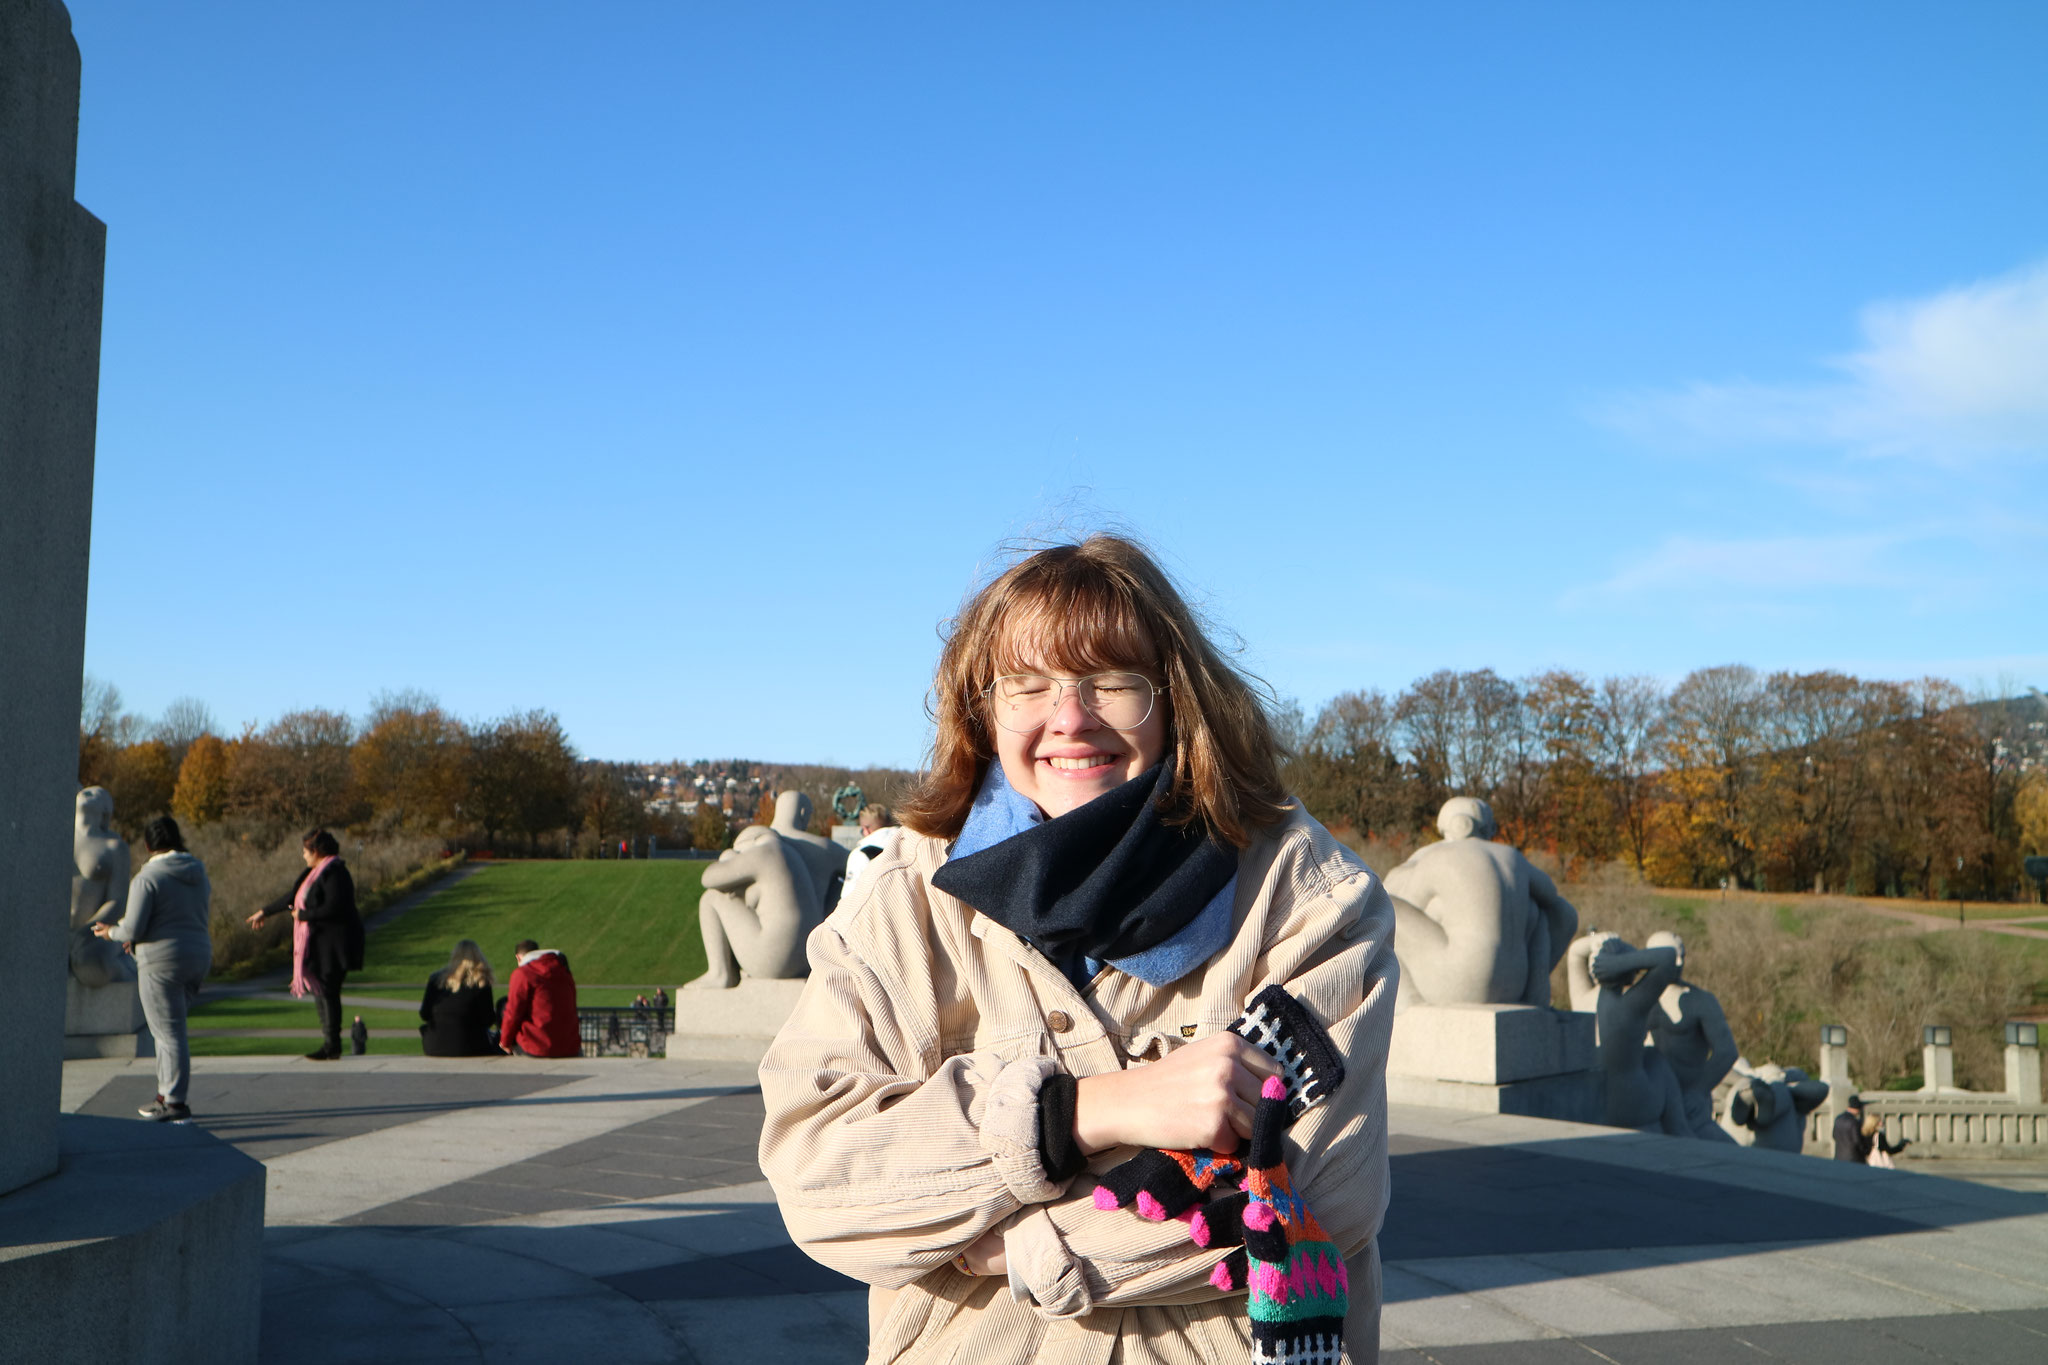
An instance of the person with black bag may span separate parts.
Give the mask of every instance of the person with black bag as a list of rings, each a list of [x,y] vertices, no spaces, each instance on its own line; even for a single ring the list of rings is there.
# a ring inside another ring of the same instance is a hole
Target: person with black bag
[[[290,913],[294,919],[292,995],[313,995],[322,1031],[322,1045],[306,1057],[314,1062],[340,1059],[342,1053],[342,985],[347,971],[362,969],[365,933],[357,908],[352,877],[340,856],[339,843],[329,831],[315,828],[302,838],[302,853],[306,866],[289,893],[265,905],[247,919],[252,928],[259,927],[271,916]]]

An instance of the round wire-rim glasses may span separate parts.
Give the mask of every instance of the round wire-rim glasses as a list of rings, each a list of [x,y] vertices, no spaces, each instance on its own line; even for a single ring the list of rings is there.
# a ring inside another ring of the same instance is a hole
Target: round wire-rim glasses
[[[1134,729],[1150,718],[1159,694],[1169,689],[1140,673],[1119,670],[1094,673],[1080,678],[1064,679],[1033,673],[999,675],[982,692],[998,725],[1015,733],[1030,733],[1044,726],[1053,717],[1068,687],[1072,687],[1082,708],[1101,724],[1118,731]]]

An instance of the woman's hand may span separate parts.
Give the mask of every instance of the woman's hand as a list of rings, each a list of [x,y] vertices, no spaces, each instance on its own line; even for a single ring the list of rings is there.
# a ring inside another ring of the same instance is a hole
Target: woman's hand
[[[1078,1080],[1075,1107],[1076,1139],[1088,1155],[1119,1145],[1180,1149],[1206,1148],[1219,1152],[1232,1152],[1249,1136],[1263,1081],[1278,1070],[1276,1062],[1239,1036],[1226,1030],[1180,1048],[1158,1062]]]
[[[1006,1244],[1001,1231],[992,1229],[973,1242],[959,1257],[964,1269],[976,1276],[1007,1276]]]
[[[259,909],[247,917],[247,924],[252,928],[260,928],[266,917],[266,911]]]

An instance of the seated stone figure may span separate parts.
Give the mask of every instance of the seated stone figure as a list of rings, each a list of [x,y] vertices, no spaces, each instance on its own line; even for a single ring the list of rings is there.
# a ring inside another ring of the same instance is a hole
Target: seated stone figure
[[[1383,879],[1396,911],[1395,951],[1402,970],[1396,1010],[1417,1004],[1517,1004],[1547,1007],[1550,1000],[1549,975],[1577,928],[1578,913],[1557,891],[1551,879],[1515,849],[1492,841],[1497,825],[1485,801],[1460,796],[1444,803],[1437,822],[1444,841],[1422,848]]]
[[[1591,978],[1599,984],[1596,1007],[1599,1060],[1605,1079],[1605,1123],[1618,1127],[1658,1130],[1673,1136],[1692,1136],[1678,1082],[1667,1060],[1645,1042],[1652,1013],[1658,1009],[1662,993],[1679,975],[1677,951],[1669,947],[1635,949],[1616,934],[1599,935],[1587,961]]]
[[[737,985],[741,975],[778,980],[806,976],[805,939],[825,916],[825,902],[813,871],[807,836],[759,825],[741,830],[732,847],[705,869],[698,918],[709,967],[704,975],[686,984],[686,989],[726,989]],[[788,814],[808,817],[808,800],[798,797]],[[783,819],[784,805],[779,799],[776,819]],[[843,861],[843,851],[835,851],[831,863]]]
[[[1649,1038],[1657,1053],[1665,1058],[1677,1080],[1687,1123],[1693,1136],[1710,1141],[1732,1141],[1730,1135],[1715,1121],[1713,1091],[1740,1055],[1717,996],[1680,977],[1664,988],[1656,1007],[1650,1013]],[[1661,930],[1647,938],[1646,947],[1674,949],[1682,974],[1686,950],[1681,936]]]
[[[1592,927],[1587,934],[1572,942],[1565,957],[1566,984],[1572,1011],[1589,1013],[1597,1011],[1600,985],[1592,976],[1590,964],[1592,956],[1604,942],[1618,936]]]
[[[70,927],[69,961],[71,974],[82,986],[99,987],[138,979],[133,958],[122,951],[121,945],[92,934],[93,923],[117,923],[125,913],[132,865],[128,843],[112,830],[113,797],[103,788],[95,786],[80,790],[76,799],[73,884],[69,919]]]
[[[821,898],[822,913],[829,914],[834,907],[843,884],[846,850],[827,837],[811,833],[807,829],[814,808],[809,796],[795,791],[783,791],[777,795],[774,815],[770,825],[803,861]]]
[[[1797,1154],[1803,1150],[1805,1117],[1825,1102],[1830,1089],[1826,1083],[1812,1078],[1801,1069],[1768,1064],[1755,1068],[1738,1070],[1738,1084],[1730,1094],[1725,1123],[1738,1131],[1730,1136],[1738,1143]]]

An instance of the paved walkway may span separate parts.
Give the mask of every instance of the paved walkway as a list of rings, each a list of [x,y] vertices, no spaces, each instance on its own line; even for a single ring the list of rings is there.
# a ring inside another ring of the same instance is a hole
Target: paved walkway
[[[202,1058],[191,1095],[200,1123],[269,1166],[263,1359],[280,1362],[523,1362],[859,1362],[865,1353],[865,1291],[793,1248],[752,1158],[761,1108],[750,1065],[729,1062],[461,1060],[371,1057],[326,1064],[271,1058]],[[2048,1360],[2048,1195],[1547,1121],[1401,1107],[1392,1112],[1394,1195],[1383,1243],[1387,1261],[1383,1359],[1391,1365],[1573,1364],[1656,1365],[1733,1360],[1994,1365]],[[67,1062],[66,1108],[129,1115],[154,1089],[148,1062]]]

